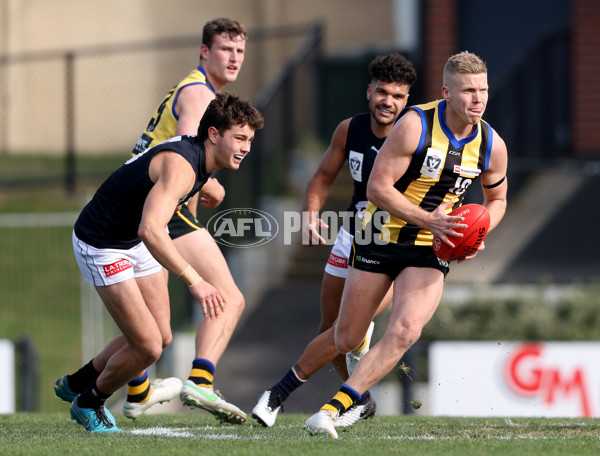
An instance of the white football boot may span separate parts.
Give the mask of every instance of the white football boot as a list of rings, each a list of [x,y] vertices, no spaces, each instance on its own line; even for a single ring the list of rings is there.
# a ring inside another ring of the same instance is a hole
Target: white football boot
[[[266,427],[272,427],[276,420],[277,415],[282,408],[282,404],[279,393],[267,390],[260,397],[252,412],[252,417],[258,421],[262,425]]]
[[[146,410],[158,403],[168,402],[177,396],[182,386],[182,382],[179,378],[173,377],[163,379],[156,379],[150,382],[150,393],[144,402],[130,402],[126,401],[123,403],[122,410],[124,416],[131,419],[135,419],[144,414]]]
[[[372,395],[370,395],[368,401],[364,404],[355,404],[340,414],[334,424],[335,427],[347,427],[352,425],[361,419],[366,419],[374,416],[376,411],[376,402]]]
[[[309,418],[305,421],[304,429],[308,431],[311,435],[319,437],[330,437],[338,440],[338,435],[335,429],[335,422],[339,413],[321,409],[321,410]]]
[[[219,421],[234,424],[243,424],[246,420],[246,414],[236,406],[224,400],[223,396],[211,387],[204,387],[196,384],[192,381],[186,379],[180,392],[180,398],[184,406],[188,406],[192,408],[202,408],[215,416]]]

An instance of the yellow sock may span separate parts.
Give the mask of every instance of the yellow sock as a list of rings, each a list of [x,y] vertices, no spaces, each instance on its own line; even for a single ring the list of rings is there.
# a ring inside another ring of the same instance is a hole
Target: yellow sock
[[[127,401],[129,402],[142,403],[148,400],[150,396],[151,392],[151,386],[149,380],[145,374],[145,378],[140,382],[135,379],[130,382],[127,387]]]

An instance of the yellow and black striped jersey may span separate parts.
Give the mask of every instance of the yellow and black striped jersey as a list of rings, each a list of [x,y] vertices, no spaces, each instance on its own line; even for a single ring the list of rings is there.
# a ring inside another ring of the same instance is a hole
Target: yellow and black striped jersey
[[[204,69],[200,65],[196,69],[192,70],[189,75],[170,90],[154,113],[150,121],[132,151],[132,155],[137,155],[152,146],[158,144],[175,136],[178,120],[178,116],[175,110],[177,98],[181,89],[189,85],[198,84],[206,85],[214,94],[215,90],[208,80]]]
[[[411,202],[430,212],[434,210],[441,204],[453,198],[458,200],[449,210],[462,205],[466,191],[484,170],[488,170],[493,137],[492,129],[484,120],[480,121],[474,134],[458,141],[445,122],[444,111],[446,104],[444,99],[407,108],[399,115],[401,116],[411,108],[421,116],[422,130],[419,144],[405,173],[395,184],[395,188],[399,191]],[[386,214],[369,201],[362,227],[382,241],[408,245],[431,245],[433,237],[430,231],[392,216]]]

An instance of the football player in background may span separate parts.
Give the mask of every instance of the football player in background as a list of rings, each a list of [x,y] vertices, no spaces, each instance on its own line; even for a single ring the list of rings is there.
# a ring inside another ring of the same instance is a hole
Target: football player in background
[[[366,92],[369,111],[348,118],[339,123],[316,172],[307,187],[303,208],[308,217],[306,237],[311,244],[326,244],[318,230],[329,227],[317,216],[327,198],[329,189],[347,161],[354,185],[354,190],[347,210],[352,216],[347,218],[349,225],[340,229],[326,265],[322,281],[320,301],[321,319],[319,334],[307,345],[303,354],[281,379],[261,395],[253,411],[253,417],[264,426],[269,427],[273,425],[284,401],[296,389],[321,368],[332,361],[344,382],[357,360],[368,351],[373,328],[372,322],[366,336],[360,345],[346,355],[340,354],[336,349],[333,336],[333,326],[338,315],[346,277],[348,273],[348,260],[355,231],[360,228],[363,213],[367,203],[366,188],[375,158],[400,113],[406,105],[409,95],[409,91],[417,76],[412,63],[399,53],[394,52],[387,55],[377,57],[368,65],[370,80]],[[361,418],[367,418],[375,413],[376,403],[367,391],[357,403],[336,421],[336,426],[349,426]],[[381,312],[391,301],[391,290],[382,300]]]

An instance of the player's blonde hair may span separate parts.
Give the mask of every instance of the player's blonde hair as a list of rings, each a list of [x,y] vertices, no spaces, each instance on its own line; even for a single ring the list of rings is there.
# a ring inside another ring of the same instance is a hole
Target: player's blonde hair
[[[457,74],[476,74],[487,73],[487,67],[484,61],[476,55],[467,51],[463,51],[450,57],[446,62],[443,73],[443,85],[448,86],[452,77]]]

